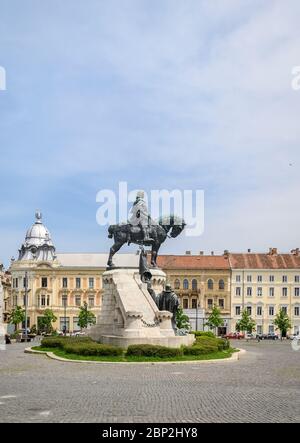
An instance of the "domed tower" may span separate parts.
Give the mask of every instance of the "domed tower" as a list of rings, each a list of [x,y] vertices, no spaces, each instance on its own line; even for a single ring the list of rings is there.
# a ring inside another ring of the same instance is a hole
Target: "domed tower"
[[[25,241],[22,245],[19,251],[19,256],[18,260],[26,260],[47,261],[51,261],[56,258],[55,253],[55,248],[52,242],[50,233],[42,222],[42,215],[39,211],[35,215],[36,219],[35,223],[27,230]]]

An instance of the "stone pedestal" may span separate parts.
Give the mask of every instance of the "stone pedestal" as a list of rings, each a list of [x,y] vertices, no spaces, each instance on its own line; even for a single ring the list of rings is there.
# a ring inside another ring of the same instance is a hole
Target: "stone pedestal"
[[[175,336],[171,323],[172,313],[165,311],[159,311],[154,301],[148,292],[146,284],[141,282],[138,269],[127,268],[107,270],[103,275],[103,293],[102,304],[96,325],[88,330],[88,335],[95,340],[108,344],[116,345],[125,348],[132,344],[156,344],[173,347],[192,344],[194,340],[194,335],[182,336]],[[158,269],[151,269],[152,276],[152,287],[158,295],[163,289],[165,284],[166,276],[164,272]]]

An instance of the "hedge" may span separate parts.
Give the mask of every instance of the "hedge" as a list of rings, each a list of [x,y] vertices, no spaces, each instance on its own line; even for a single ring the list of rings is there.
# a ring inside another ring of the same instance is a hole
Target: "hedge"
[[[142,344],[138,345],[130,345],[127,350],[126,357],[131,356],[164,358],[170,358],[180,356],[184,355],[183,354],[182,348],[171,348],[163,346],[146,344]]]
[[[123,352],[123,349],[115,346],[100,344],[94,342],[90,343],[68,343],[64,344],[63,348],[66,353],[79,355],[86,356],[122,356]]]
[[[205,345],[212,346],[217,346],[219,351],[227,349],[229,349],[230,345],[229,341],[225,339],[214,337],[214,338],[207,336],[197,336],[196,339],[195,345],[202,345],[207,346]]]
[[[194,345],[192,346],[185,346],[181,349],[183,349],[183,354],[186,355],[193,355],[195,356],[200,355],[204,355],[216,352],[218,351],[218,347],[217,346],[205,345]]]
[[[41,346],[43,347],[52,348],[64,348],[65,345],[71,343],[69,344],[88,343],[94,343],[92,339],[89,337],[67,337],[62,336],[58,337],[51,337],[43,338],[41,342]]]
[[[198,337],[207,337],[216,338],[215,334],[212,333],[214,332],[208,331],[192,331],[191,333],[195,335],[196,339]]]

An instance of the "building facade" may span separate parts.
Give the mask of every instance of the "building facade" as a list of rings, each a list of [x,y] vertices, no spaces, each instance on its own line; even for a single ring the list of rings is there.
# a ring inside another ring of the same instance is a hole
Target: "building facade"
[[[218,330],[219,335],[226,334],[230,328],[231,316],[231,272],[227,252],[223,256],[209,255],[202,254],[197,255],[162,255],[158,257],[158,264],[164,271],[167,275],[167,279],[170,283],[179,297],[181,305],[185,311],[189,314],[190,318],[194,318],[193,310],[197,316],[197,322],[193,322],[194,329],[204,329],[207,319],[215,305],[220,309],[224,326]],[[202,312],[199,320],[196,311]]]
[[[274,321],[276,315],[280,309],[284,309],[291,320],[292,328],[290,332],[295,333],[300,333],[300,256],[299,249],[294,250],[289,254],[279,254],[276,248],[271,248],[269,253],[263,254],[229,254],[229,260],[232,274],[231,311],[232,317],[231,330],[235,331],[236,322],[241,318],[242,311],[246,309],[256,323],[256,332],[264,334],[276,332]]]

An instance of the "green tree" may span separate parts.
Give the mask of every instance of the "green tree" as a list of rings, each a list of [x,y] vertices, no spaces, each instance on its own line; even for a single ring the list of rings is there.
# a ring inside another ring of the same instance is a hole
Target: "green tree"
[[[222,318],[221,317],[221,313],[220,309],[216,306],[214,306],[210,315],[205,325],[207,326],[211,329],[215,329],[215,332],[217,328],[223,326],[224,322]]]
[[[9,319],[9,323],[14,325],[16,331],[18,328],[19,324],[25,321],[25,312],[22,308],[21,306],[16,306],[12,311],[10,314]]]
[[[277,326],[276,330],[280,330],[281,335],[281,339],[283,337],[286,337],[287,333],[288,330],[292,327],[291,322],[287,314],[284,309],[280,309],[280,310],[277,314],[274,321],[274,325]]]
[[[254,331],[256,323],[255,322],[251,317],[247,309],[244,309],[242,313],[242,317],[241,320],[238,321],[236,325],[236,329],[238,332],[242,332],[247,333],[245,332],[251,333]]]
[[[190,326],[189,317],[185,314],[184,313],[182,307],[179,307],[176,314],[176,325],[178,329],[183,329],[190,330]]]
[[[78,325],[79,325],[81,329],[86,328],[90,325],[94,325],[96,323],[96,319],[95,314],[88,310],[88,306],[86,302],[84,302],[84,304],[81,308],[80,306],[80,310],[78,318]]]
[[[47,334],[49,334],[53,332],[53,328],[52,323],[54,323],[57,319],[57,317],[56,317],[51,309],[47,309],[44,311],[44,315],[38,319],[38,324],[39,332],[44,332]]]

